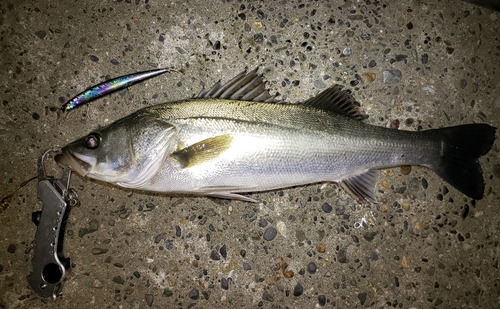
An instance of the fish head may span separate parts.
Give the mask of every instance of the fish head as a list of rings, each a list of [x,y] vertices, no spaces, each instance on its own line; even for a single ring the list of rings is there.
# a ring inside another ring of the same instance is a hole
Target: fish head
[[[92,132],[62,148],[62,153],[57,155],[55,159],[58,164],[69,167],[74,171],[83,176],[132,188],[139,188],[155,175],[161,167],[167,155],[175,151],[177,147],[176,130],[174,126],[162,119],[149,114],[143,115],[133,114],[114,123],[102,129]]]

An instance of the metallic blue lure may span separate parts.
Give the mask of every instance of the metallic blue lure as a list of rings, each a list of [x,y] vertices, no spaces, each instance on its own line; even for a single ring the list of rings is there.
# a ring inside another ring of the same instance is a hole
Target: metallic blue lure
[[[62,111],[68,111],[101,97],[111,93],[128,87],[134,84],[156,76],[158,76],[167,72],[179,72],[179,71],[163,68],[165,69],[159,69],[140,72],[118,77],[91,87],[80,93],[64,104],[61,108]]]

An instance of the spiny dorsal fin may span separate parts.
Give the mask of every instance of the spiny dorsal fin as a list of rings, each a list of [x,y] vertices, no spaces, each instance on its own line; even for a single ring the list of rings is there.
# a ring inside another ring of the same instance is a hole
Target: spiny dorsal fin
[[[362,174],[353,176],[340,182],[340,186],[345,190],[355,199],[359,202],[363,204],[370,203],[377,203],[376,197],[373,191],[378,177],[378,171],[375,169],[371,169],[366,172]]]
[[[180,163],[183,168],[191,167],[198,164],[211,160],[215,158],[230,147],[233,137],[231,134],[225,134],[206,139],[184,148],[173,153],[170,155],[173,157]]]
[[[358,110],[359,104],[347,91],[342,90],[342,86],[338,85],[335,85],[322,92],[316,96],[302,103],[304,105],[309,106],[331,112],[333,112],[344,115],[357,120],[363,120],[368,117],[364,115]]]
[[[209,91],[202,89],[196,98],[205,98],[239,100],[258,102],[278,102],[275,96],[270,95],[268,91],[265,87],[265,84],[262,78],[262,74],[257,74],[258,67],[247,73],[247,69],[222,86],[219,80]]]

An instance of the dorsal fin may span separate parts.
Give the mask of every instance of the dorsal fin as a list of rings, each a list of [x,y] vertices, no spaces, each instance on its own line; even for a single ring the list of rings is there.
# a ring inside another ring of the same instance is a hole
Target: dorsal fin
[[[342,90],[342,86],[338,85],[335,85],[325,90],[316,96],[302,103],[304,105],[309,106],[331,112],[333,112],[344,115],[357,120],[363,120],[368,117],[364,115],[359,111],[359,103],[355,100],[351,94],[346,91]]]
[[[212,98],[250,101],[259,102],[279,102],[275,96],[270,95],[268,91],[265,87],[265,84],[262,78],[262,74],[257,74],[258,67],[247,73],[247,69],[222,86],[219,80],[211,89],[207,91],[203,88],[196,98]]]
[[[245,70],[228,82],[223,85],[218,81],[208,92],[204,87],[196,98],[203,98],[240,100],[257,102],[276,103],[284,103],[276,99],[277,95],[271,95],[265,87],[265,83],[262,78],[262,74],[257,74],[258,67],[249,72]],[[313,107],[319,109],[344,115],[357,120],[362,120],[368,118],[360,112],[358,108],[361,105],[346,91],[342,90],[342,86],[335,85],[322,92],[318,95],[302,103],[303,105]]]

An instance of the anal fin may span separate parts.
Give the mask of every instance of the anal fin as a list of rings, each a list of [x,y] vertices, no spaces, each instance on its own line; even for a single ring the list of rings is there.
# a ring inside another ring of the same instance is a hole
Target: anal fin
[[[366,172],[362,174],[356,175],[341,181],[340,186],[345,190],[355,199],[361,203],[365,204],[368,203],[376,203],[377,201],[374,191],[375,186],[378,176],[378,171],[375,169],[371,169]]]

